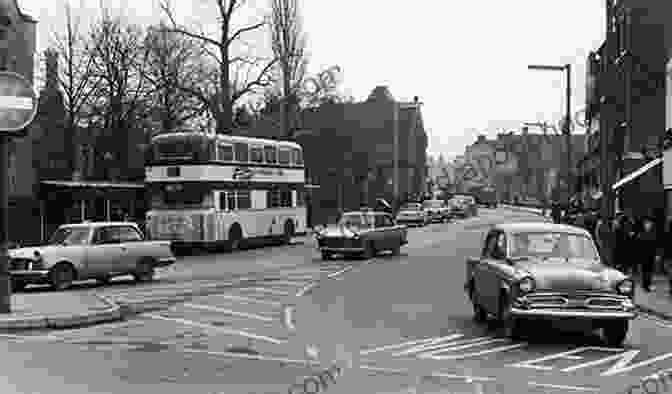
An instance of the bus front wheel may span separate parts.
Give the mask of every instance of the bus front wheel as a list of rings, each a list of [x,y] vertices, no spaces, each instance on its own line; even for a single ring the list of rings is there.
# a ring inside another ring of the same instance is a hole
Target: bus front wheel
[[[287,220],[284,225],[284,232],[283,234],[282,243],[286,245],[290,243],[295,231],[294,228],[294,224],[291,220]]]
[[[239,226],[238,225],[234,225],[231,229],[229,233],[229,243],[231,251],[236,251],[240,249],[242,240],[242,232]]]

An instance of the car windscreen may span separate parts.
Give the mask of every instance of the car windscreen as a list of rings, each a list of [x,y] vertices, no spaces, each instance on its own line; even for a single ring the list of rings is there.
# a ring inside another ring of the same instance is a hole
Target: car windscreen
[[[54,232],[50,239],[48,243],[56,245],[81,245],[86,243],[89,239],[90,229],[86,227],[79,228],[73,227],[63,227],[65,228],[60,228]]]
[[[575,259],[598,260],[599,256],[592,239],[585,235],[555,232],[536,232],[534,233],[524,233],[514,234],[510,239],[509,245],[511,257],[531,257]]]
[[[362,219],[362,215],[358,214],[349,214],[351,215],[345,214],[347,215],[343,215],[339,222],[339,225],[357,228],[365,226]]]

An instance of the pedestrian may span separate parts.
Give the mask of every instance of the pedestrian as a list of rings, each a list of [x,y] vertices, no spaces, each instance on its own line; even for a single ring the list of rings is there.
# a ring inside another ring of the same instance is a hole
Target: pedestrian
[[[552,210],[551,214],[553,222],[556,223],[560,223],[562,214],[560,204],[556,201],[554,201],[552,205]]]
[[[612,237],[613,233],[611,223],[609,217],[601,213],[598,219],[595,230],[595,237],[599,252],[603,260],[606,265],[613,266],[614,262],[611,254],[613,246]]]
[[[623,212],[617,219],[618,226],[615,232],[615,241],[614,254],[615,262],[619,268],[621,270],[626,273],[633,274],[635,269],[637,268],[631,258],[633,249],[636,245],[634,222],[631,215]]]
[[[642,286],[645,291],[649,292],[653,290],[652,283],[652,277],[658,253],[658,242],[654,219],[647,217],[642,220],[642,228],[637,237],[638,249],[637,247],[638,259],[640,263],[640,270],[642,278]]]

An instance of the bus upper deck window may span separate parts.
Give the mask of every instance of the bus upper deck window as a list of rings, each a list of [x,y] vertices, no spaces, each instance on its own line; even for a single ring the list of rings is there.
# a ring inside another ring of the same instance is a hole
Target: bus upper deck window
[[[234,157],[234,153],[233,146],[224,144],[220,144],[218,147],[218,155],[217,159],[220,161],[229,162],[233,161]]]
[[[235,159],[237,162],[241,162],[245,163],[249,161],[249,151],[248,144],[244,143],[235,143],[234,145],[235,155]]]
[[[287,148],[281,148],[279,149],[278,160],[279,164],[284,165],[289,165],[291,160],[291,151]]]
[[[296,148],[292,148],[292,164],[300,166],[303,166],[303,160],[302,153],[301,149]]]
[[[263,161],[263,149],[260,147],[251,147],[250,150],[250,161],[256,163],[262,163]]]
[[[275,146],[267,145],[263,147],[264,151],[264,154],[265,162],[271,164],[276,164],[276,159],[277,151]]]

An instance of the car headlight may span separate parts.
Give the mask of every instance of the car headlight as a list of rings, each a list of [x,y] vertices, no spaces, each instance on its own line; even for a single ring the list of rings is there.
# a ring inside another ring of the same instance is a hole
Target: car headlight
[[[521,293],[528,293],[532,292],[535,288],[535,283],[532,277],[525,277],[518,282],[518,289],[519,289]]]
[[[626,280],[621,281],[616,287],[617,292],[622,295],[626,295],[629,296],[633,294],[634,290],[634,282],[630,279],[624,279]]]

